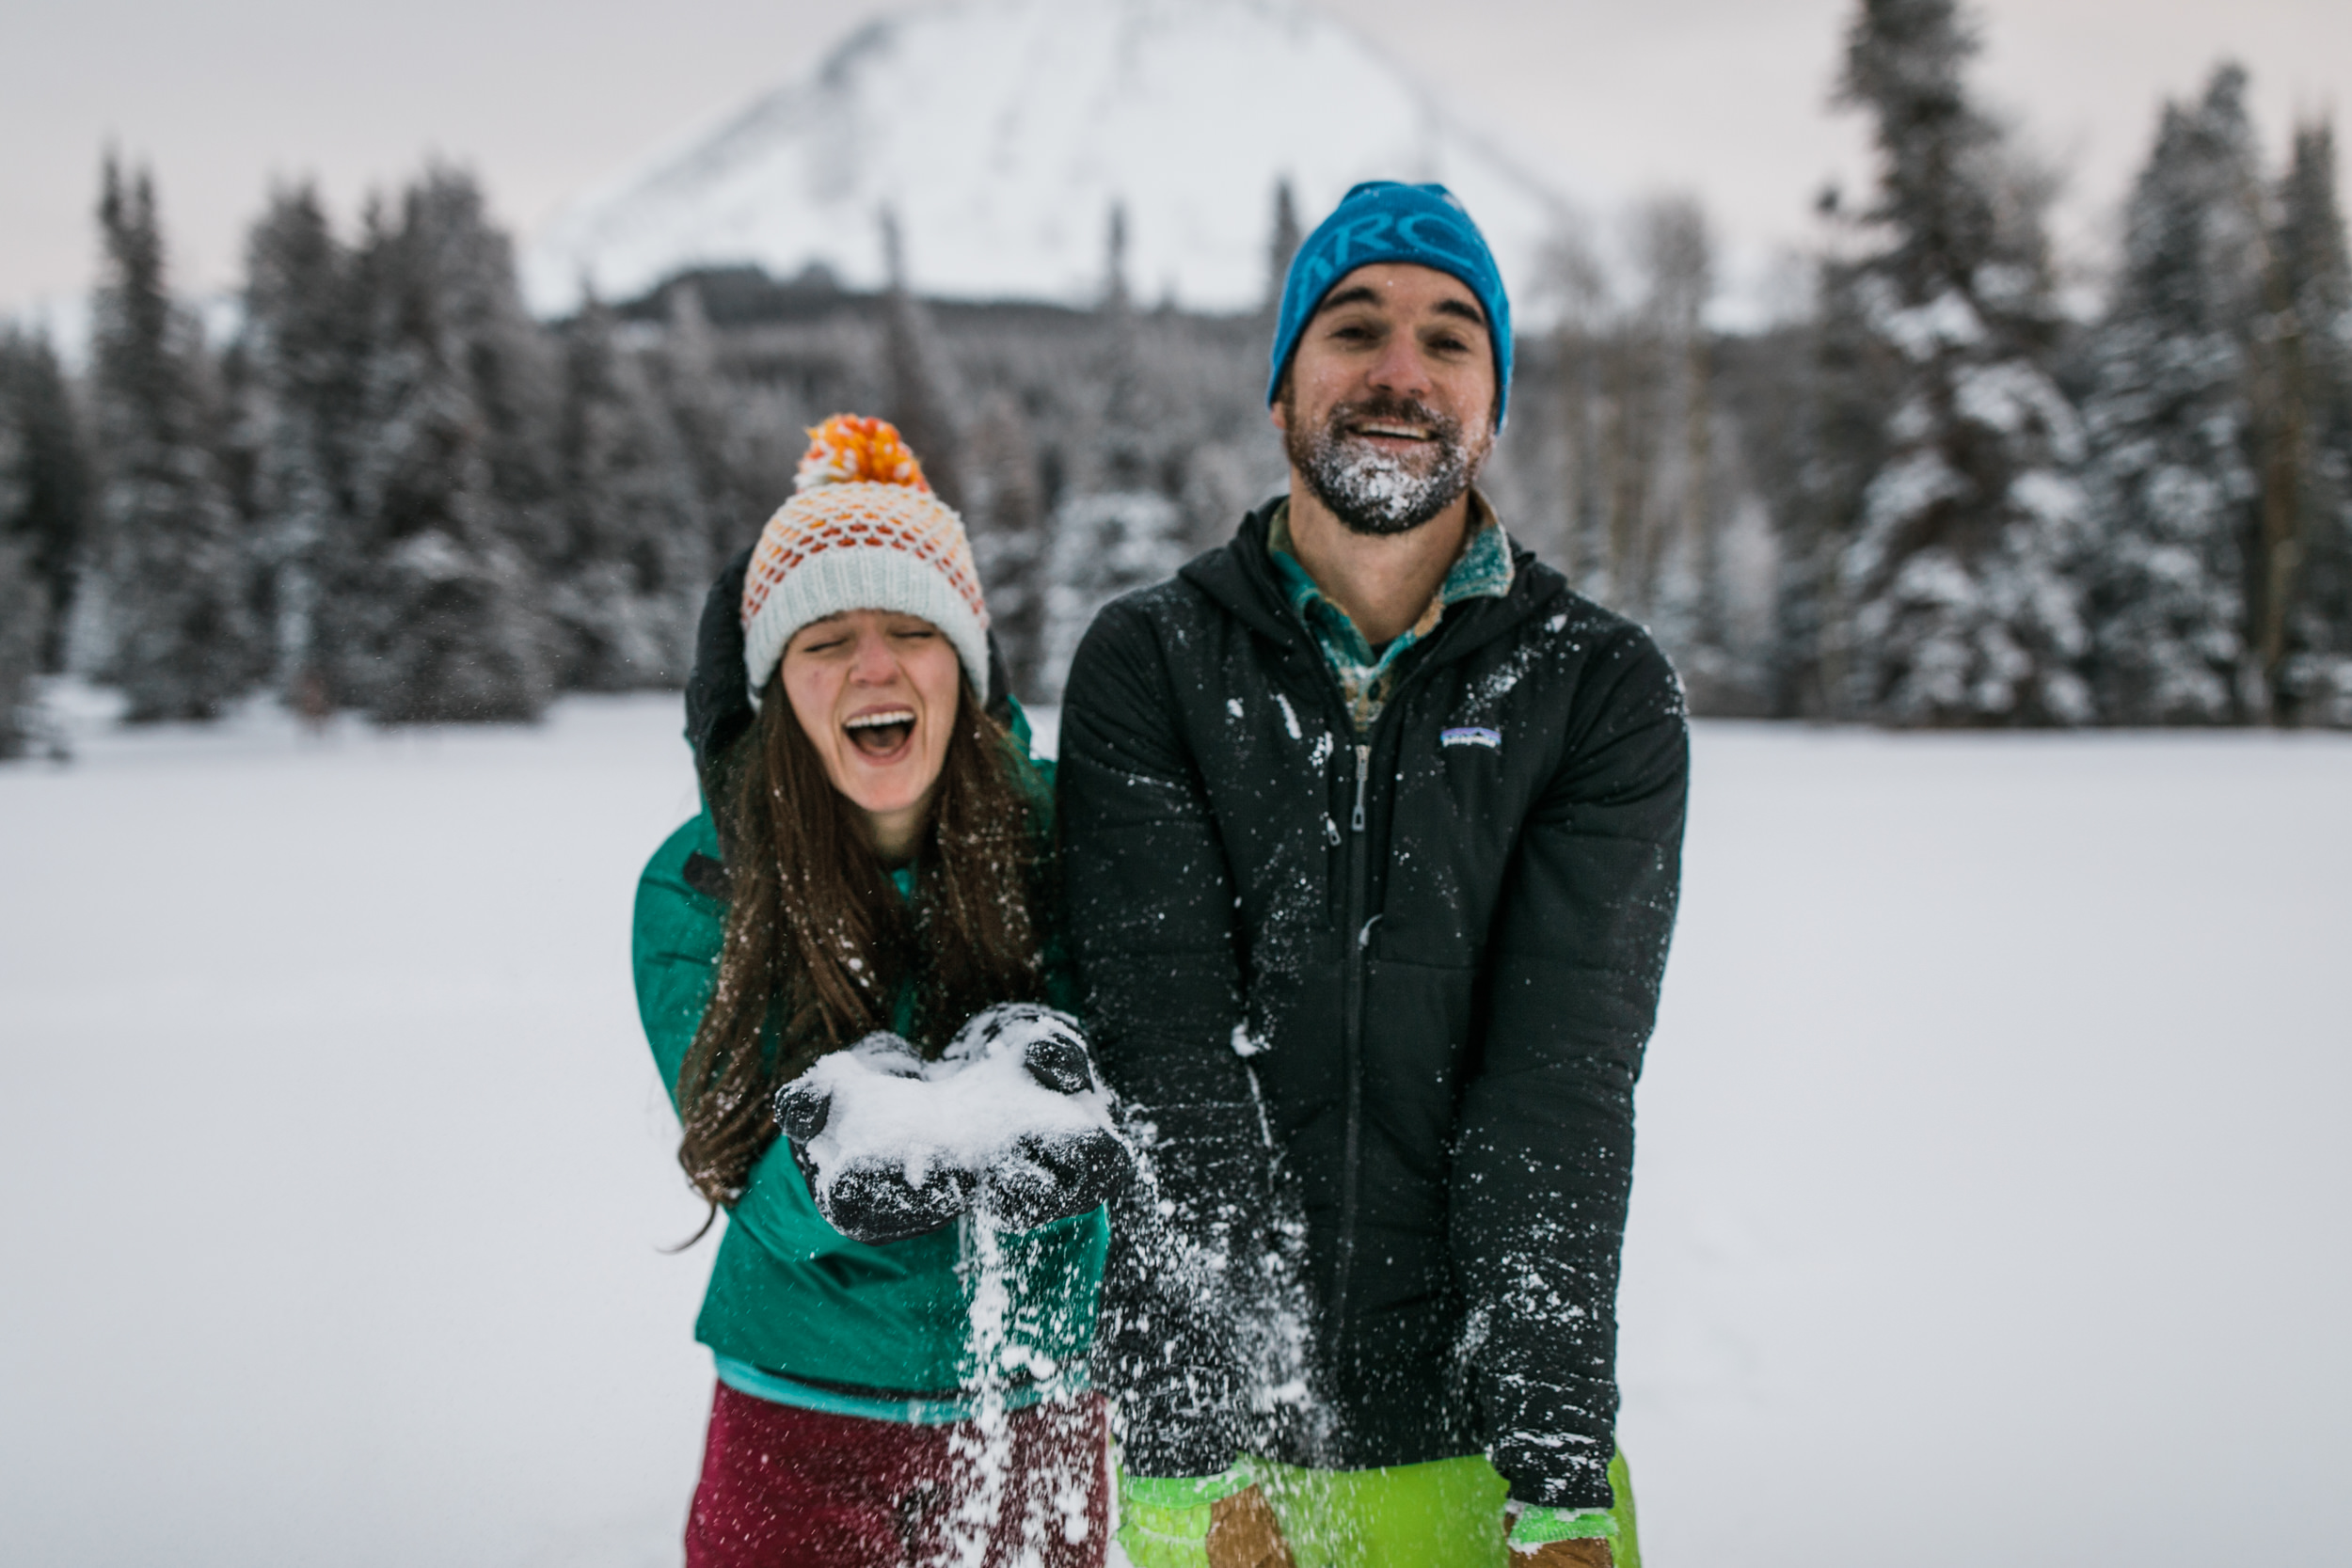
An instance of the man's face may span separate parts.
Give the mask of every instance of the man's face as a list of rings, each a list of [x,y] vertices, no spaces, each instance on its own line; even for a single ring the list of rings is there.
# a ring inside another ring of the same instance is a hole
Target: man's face
[[[1469,288],[1449,275],[1411,263],[1381,263],[1356,269],[1331,289],[1302,333],[1274,417],[1295,472],[1344,526],[1360,534],[1406,532],[1437,515],[1467,490],[1491,448],[1496,388],[1493,353],[1483,311]]]

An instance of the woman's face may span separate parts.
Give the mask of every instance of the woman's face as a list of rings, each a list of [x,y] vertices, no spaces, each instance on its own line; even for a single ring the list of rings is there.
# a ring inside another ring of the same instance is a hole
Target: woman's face
[[[959,709],[959,657],[947,638],[927,620],[892,611],[850,610],[810,624],[793,635],[783,656],[779,674],[795,715],[821,758],[833,785],[864,813],[878,848],[887,861],[905,858],[923,827]]]

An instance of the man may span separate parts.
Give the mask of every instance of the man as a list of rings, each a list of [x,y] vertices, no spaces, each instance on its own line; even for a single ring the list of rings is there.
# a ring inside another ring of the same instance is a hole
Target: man
[[[1685,712],[1677,677],[1641,629],[1588,602],[1511,541],[1472,482],[1504,417],[1512,362],[1507,297],[1477,228],[1442,187],[1375,182],[1353,189],[1293,261],[1277,329],[1268,400],[1291,463],[1291,493],[1245,519],[1233,542],[1103,611],[1075,657],[1065,695],[1060,779],[1073,942],[1106,1076],[1120,1094],[1155,1184],[1118,1217],[1100,1359],[1123,1415],[1122,1541],[1136,1562],[1286,1562],[1276,1525],[1302,1561],[1428,1565],[1497,1561],[1507,1517],[1515,1564],[1637,1562],[1624,1468],[1614,1456],[1614,1294],[1630,1173],[1633,1088],[1653,1021],[1676,903],[1687,780]]]

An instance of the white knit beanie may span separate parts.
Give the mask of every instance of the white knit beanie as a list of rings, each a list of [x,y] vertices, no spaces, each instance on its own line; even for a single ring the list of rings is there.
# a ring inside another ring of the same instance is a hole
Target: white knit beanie
[[[746,672],[755,703],[798,629],[846,610],[888,610],[919,617],[937,626],[956,650],[981,703],[988,700],[987,611],[967,535],[958,515],[931,492],[919,465],[892,425],[877,419],[837,414],[808,432],[813,440],[796,473],[795,493],[766,523],[746,574],[741,606]]]

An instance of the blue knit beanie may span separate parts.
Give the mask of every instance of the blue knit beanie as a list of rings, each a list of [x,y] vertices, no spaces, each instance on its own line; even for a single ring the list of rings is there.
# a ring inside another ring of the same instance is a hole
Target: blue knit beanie
[[[1345,276],[1363,265],[1407,261],[1449,274],[1470,289],[1486,313],[1496,368],[1496,427],[1502,426],[1511,380],[1512,341],[1508,299],[1499,272],[1482,234],[1459,201],[1441,184],[1374,181],[1356,184],[1300,246],[1288,268],[1272,350],[1267,402],[1273,404],[1299,337],[1327,292]]]

